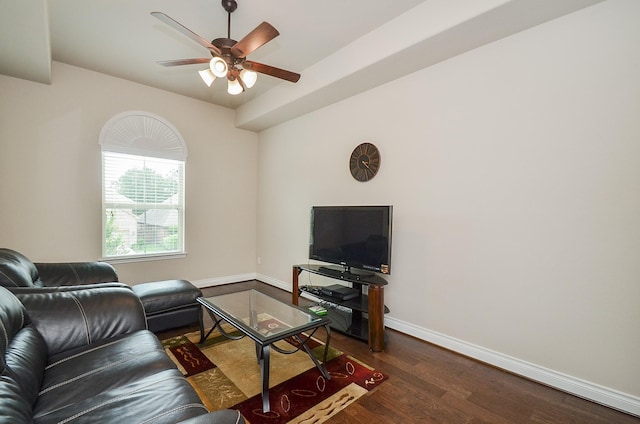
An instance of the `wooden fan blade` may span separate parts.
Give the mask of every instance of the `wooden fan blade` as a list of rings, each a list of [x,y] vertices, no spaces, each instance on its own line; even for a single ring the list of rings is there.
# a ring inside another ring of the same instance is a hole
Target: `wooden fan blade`
[[[279,35],[279,33],[273,26],[266,22],[263,22],[248,34],[231,48],[232,55],[237,58],[243,58],[260,47],[273,39]]]
[[[300,79],[300,74],[289,71],[264,64],[256,62],[250,61],[245,61],[242,63],[242,67],[249,70],[268,75],[289,81],[295,83]]]
[[[194,58],[192,59],[183,59],[173,60],[157,61],[157,63],[161,65],[166,67],[175,66],[206,63],[208,64],[211,60],[211,58]]]
[[[222,55],[222,52],[218,48],[202,37],[181,24],[165,14],[161,12],[151,12],[151,15],[180,32],[209,50],[216,53],[218,55]]]

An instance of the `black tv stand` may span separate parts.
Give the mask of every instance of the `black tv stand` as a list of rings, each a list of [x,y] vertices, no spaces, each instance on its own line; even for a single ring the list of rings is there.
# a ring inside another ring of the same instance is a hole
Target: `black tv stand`
[[[306,292],[323,301],[338,306],[334,308],[327,308],[331,319],[331,313],[339,314],[332,321],[332,328],[354,337],[368,342],[370,349],[375,352],[384,350],[385,339],[384,334],[384,316],[389,310],[384,304],[384,286],[388,284],[384,279],[374,274],[360,274],[352,273],[338,267],[311,265],[293,265],[293,272],[292,303],[298,305],[300,293]],[[324,295],[317,287],[299,286],[299,274],[304,271],[343,281],[349,281],[361,294],[356,298],[345,300],[337,299],[333,297]],[[362,286],[368,286],[368,295],[362,294]]]

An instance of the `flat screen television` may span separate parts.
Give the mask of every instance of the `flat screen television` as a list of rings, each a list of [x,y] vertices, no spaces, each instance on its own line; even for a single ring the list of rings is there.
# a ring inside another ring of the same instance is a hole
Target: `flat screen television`
[[[350,272],[350,268],[372,271],[387,274],[391,273],[392,206],[314,206],[311,210],[309,254],[310,259],[329,263],[342,265],[345,272]]]

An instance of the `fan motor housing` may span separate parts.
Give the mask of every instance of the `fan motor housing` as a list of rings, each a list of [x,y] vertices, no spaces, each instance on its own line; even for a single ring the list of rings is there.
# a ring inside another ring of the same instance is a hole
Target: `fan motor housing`
[[[236,43],[237,45],[237,41],[234,40],[229,38],[217,38],[213,40],[210,43],[217,47],[221,50],[230,50]]]
[[[228,38],[218,38],[211,41],[214,46],[218,47],[222,54],[221,56],[230,66],[243,62],[244,58],[241,59],[234,57],[230,50],[238,41]],[[218,56],[214,52],[210,52],[213,57]]]

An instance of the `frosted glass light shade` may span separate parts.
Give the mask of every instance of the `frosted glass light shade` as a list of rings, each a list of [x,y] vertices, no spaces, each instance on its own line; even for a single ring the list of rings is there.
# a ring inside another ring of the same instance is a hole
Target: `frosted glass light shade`
[[[227,64],[222,58],[218,57],[213,57],[210,62],[210,69],[214,76],[221,78],[227,76]]]
[[[200,76],[205,84],[209,87],[211,86],[214,81],[215,81],[216,77],[210,69],[206,69],[199,71]]]
[[[257,74],[256,72],[245,69],[243,69],[240,73],[240,77],[244,83],[245,87],[249,88],[253,87],[257,80]]]
[[[236,95],[241,93],[243,90],[242,86],[238,80],[233,80],[229,79],[228,82],[228,93],[232,95]]]

